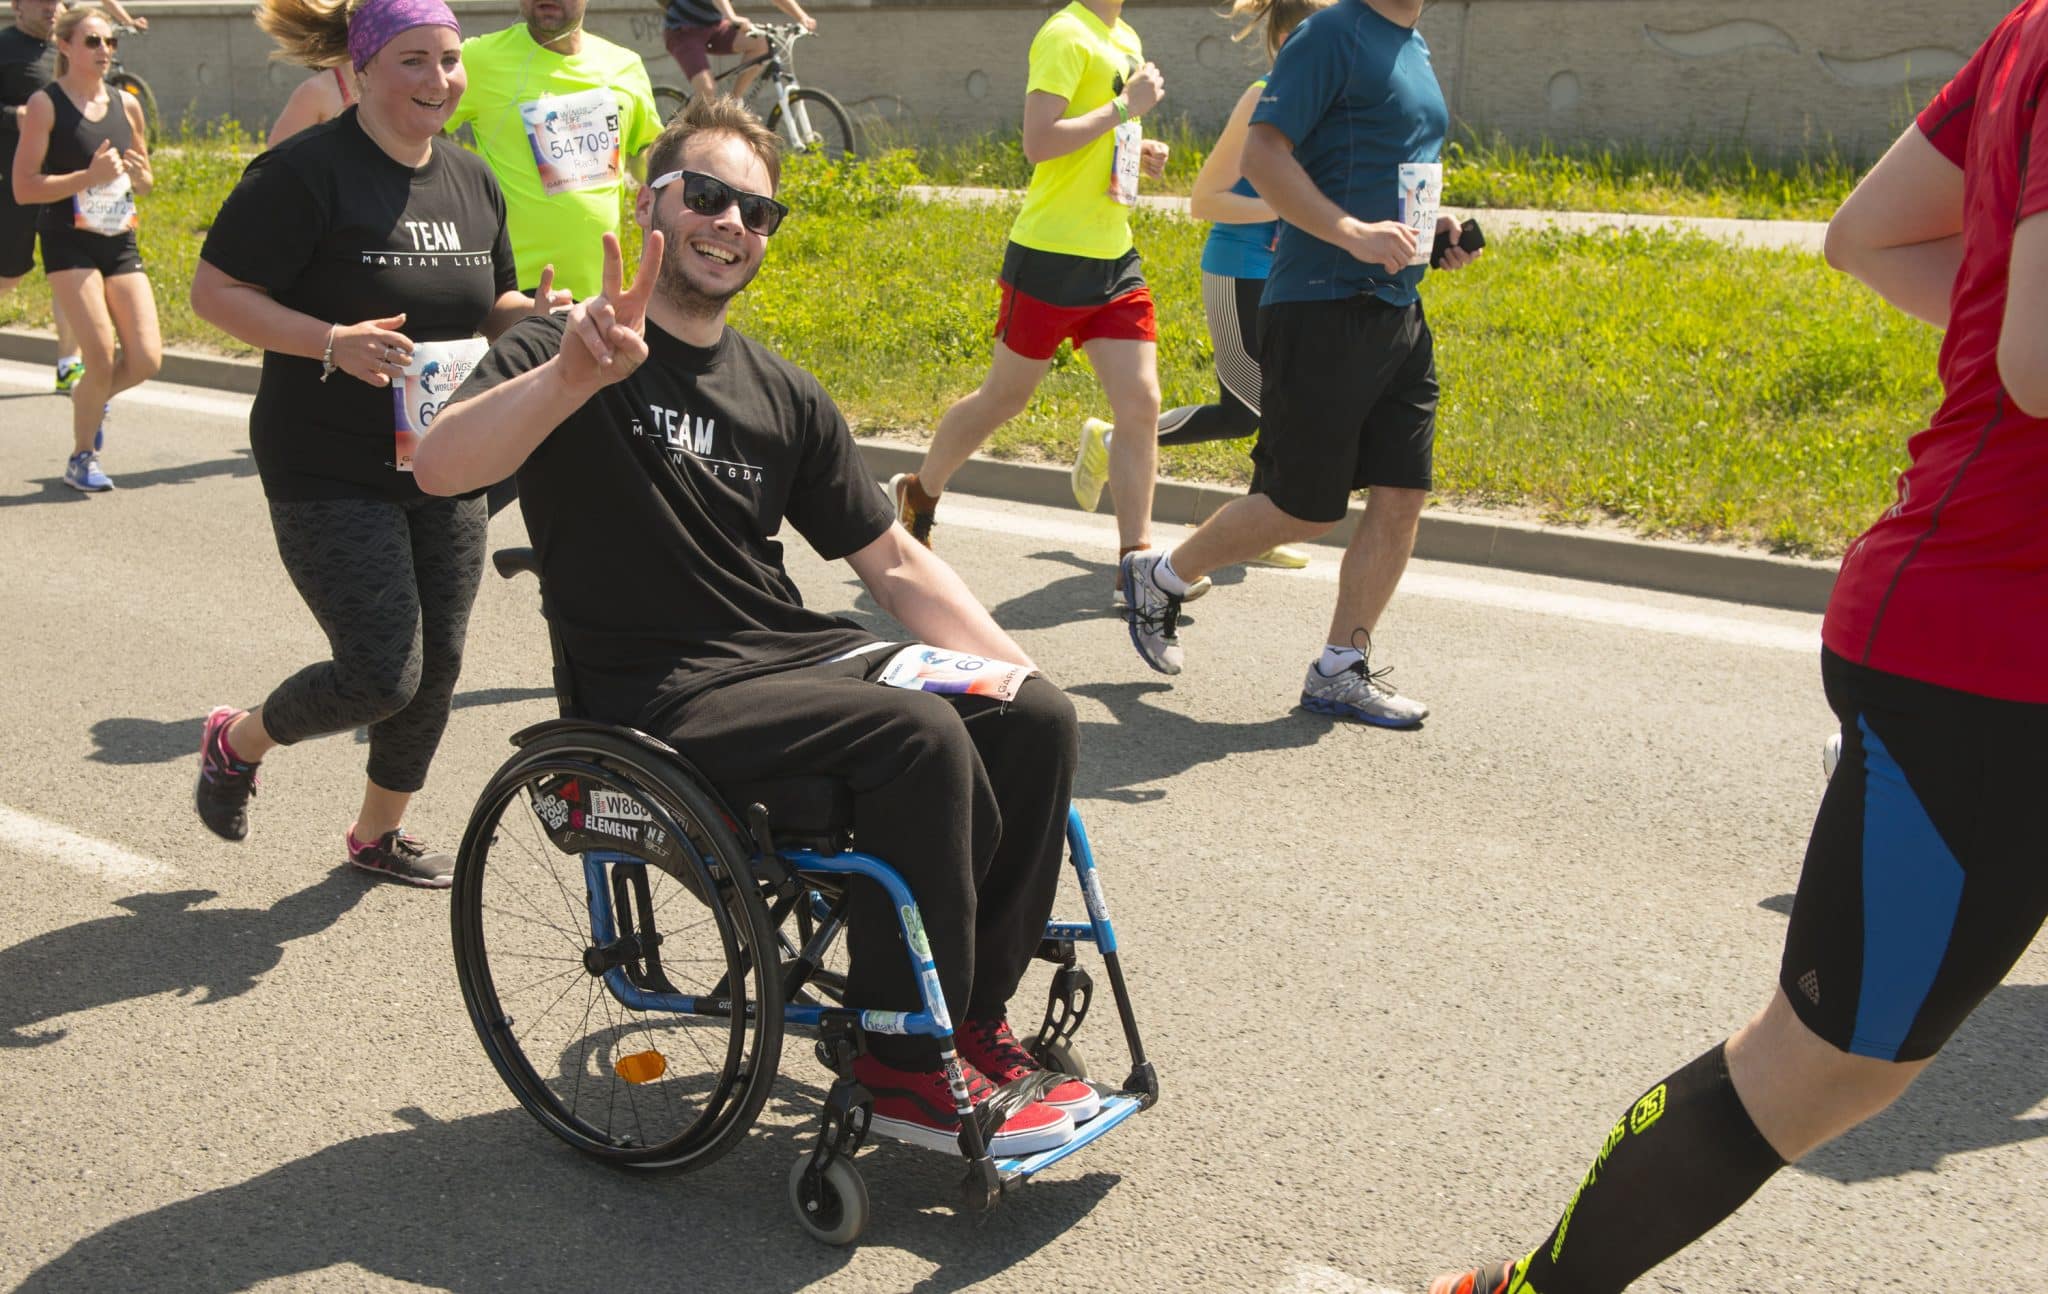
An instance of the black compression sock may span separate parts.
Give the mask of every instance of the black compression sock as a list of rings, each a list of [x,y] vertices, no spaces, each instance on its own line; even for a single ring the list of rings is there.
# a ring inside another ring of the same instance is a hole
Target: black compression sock
[[[1677,1071],[1638,1100],[1612,1130],[1552,1234],[1527,1259],[1509,1287],[1518,1294],[1618,1294],[1641,1275],[1699,1238],[1746,1202],[1784,1163],[1745,1111],[1728,1074],[1724,1043]]]

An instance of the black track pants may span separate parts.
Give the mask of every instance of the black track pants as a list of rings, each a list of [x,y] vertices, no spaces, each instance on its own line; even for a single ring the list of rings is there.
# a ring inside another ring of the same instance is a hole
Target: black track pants
[[[953,1023],[1001,1015],[1041,941],[1062,864],[1066,815],[1078,754],[1077,722],[1069,699],[1046,679],[1033,677],[1013,703],[904,690],[869,681],[891,654],[885,653],[733,683],[692,700],[658,733],[716,781],[819,773],[843,779],[854,794],[856,847],[887,862],[900,873],[918,903]],[[849,913],[849,1006],[915,1011],[920,1000],[894,912],[878,886],[855,883]],[[928,1068],[937,1058],[929,1042],[876,1036],[870,1042],[879,1058],[898,1067]]]
[[[263,726],[281,745],[368,725],[370,741],[367,775],[378,787],[401,792],[419,791],[445,728],[485,554],[487,513],[485,500],[424,498],[403,503],[375,500],[271,501],[269,508],[283,565],[329,640],[333,659],[306,667],[280,684],[263,704]]]

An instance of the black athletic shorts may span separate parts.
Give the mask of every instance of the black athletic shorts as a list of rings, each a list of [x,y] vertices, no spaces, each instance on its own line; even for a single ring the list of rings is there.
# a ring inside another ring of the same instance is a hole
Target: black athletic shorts
[[[135,232],[111,236],[82,231],[53,232],[46,229],[40,236],[43,266],[46,275],[61,271],[96,269],[106,278],[144,272]]]
[[[0,278],[13,279],[25,276],[34,268],[37,225],[41,209],[39,205],[22,206],[14,202],[10,183],[0,178]]]
[[[1344,517],[1351,492],[1374,485],[1427,490],[1432,486],[1433,446],[1438,389],[1431,334],[1420,301],[1402,308],[1365,294],[1342,301],[1277,303],[1260,309],[1257,331],[1262,378],[1260,435],[1254,447],[1252,491],[1266,495],[1280,510],[1300,520],[1335,523]]]
[[[1781,965],[1780,983],[1796,1012],[1812,1031],[1844,1051],[1885,1060],[1910,1061],[1931,1058],[2025,952],[2048,915],[2048,760],[2048,705],[1995,700],[1871,670],[1824,651],[1822,673],[1828,701],[1842,722],[1843,755],[1826,791],[1808,848]]]

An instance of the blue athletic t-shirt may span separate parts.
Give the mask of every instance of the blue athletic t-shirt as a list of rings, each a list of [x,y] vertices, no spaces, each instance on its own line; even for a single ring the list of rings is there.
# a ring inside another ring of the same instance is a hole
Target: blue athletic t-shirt
[[[1321,192],[1358,220],[1376,222],[1401,219],[1399,167],[1404,163],[1440,163],[1449,114],[1422,35],[1383,17],[1363,0],[1340,0],[1302,22],[1283,45],[1251,121],[1278,128],[1293,144],[1293,156]],[[1263,302],[1342,299],[1368,292],[1398,307],[1414,303],[1425,266],[1411,266],[1392,276],[1382,267],[1356,260],[1347,252],[1283,222]]]
[[[1273,248],[1279,225],[1277,219],[1259,222],[1239,223],[1218,222],[1213,224],[1205,241],[1200,264],[1201,270],[1210,274],[1233,278],[1263,280],[1270,274]],[[1240,176],[1228,192],[1251,198],[1259,196],[1248,180]],[[1266,84],[1265,77],[1252,82],[1252,88],[1263,88]]]

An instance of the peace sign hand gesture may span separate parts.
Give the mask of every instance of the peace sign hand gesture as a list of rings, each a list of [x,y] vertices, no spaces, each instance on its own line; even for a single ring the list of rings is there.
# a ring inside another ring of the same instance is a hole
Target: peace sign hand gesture
[[[605,233],[601,294],[574,305],[567,315],[566,335],[556,361],[565,380],[576,389],[593,393],[605,386],[624,380],[649,356],[645,336],[646,309],[656,283],[664,247],[663,234],[652,230],[645,239],[642,255],[631,289],[623,288],[623,255],[616,235]]]

